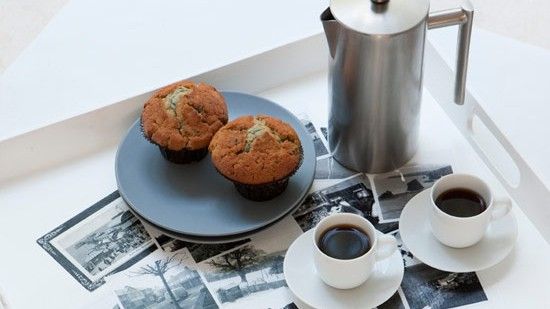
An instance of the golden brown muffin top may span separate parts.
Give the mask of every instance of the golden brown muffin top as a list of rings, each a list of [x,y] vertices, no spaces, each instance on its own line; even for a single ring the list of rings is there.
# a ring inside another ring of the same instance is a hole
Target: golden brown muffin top
[[[184,149],[195,150],[207,147],[213,136],[228,120],[227,107],[223,97],[213,86],[203,83],[196,83],[185,80],[164,87],[157,91],[145,104],[141,118],[144,135],[155,144],[175,151]]]
[[[263,184],[283,179],[293,174],[299,167],[302,157],[302,150],[300,141],[296,132],[290,125],[276,118],[262,115],[256,116],[242,116],[230,122],[219,130],[213,138],[209,147],[214,165],[219,172],[231,180],[246,184]]]

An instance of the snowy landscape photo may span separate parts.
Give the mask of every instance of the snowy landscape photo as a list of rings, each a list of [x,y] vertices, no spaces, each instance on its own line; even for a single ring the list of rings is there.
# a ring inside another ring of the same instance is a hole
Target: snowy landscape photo
[[[271,228],[256,235],[250,242],[213,258],[208,259],[198,264],[213,295],[223,308],[258,308],[259,304],[264,308],[282,308],[292,303],[292,298],[283,274],[283,262],[286,251],[290,245],[301,233],[300,229],[293,220],[283,220]]]

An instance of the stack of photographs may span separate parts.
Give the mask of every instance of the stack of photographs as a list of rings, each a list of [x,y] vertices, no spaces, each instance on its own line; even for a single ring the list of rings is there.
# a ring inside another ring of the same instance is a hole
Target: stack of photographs
[[[354,175],[357,175],[358,173],[347,168],[338,163],[332,156],[329,151],[327,137],[327,131],[325,127],[321,128],[321,134],[317,131],[317,127],[311,122],[307,116],[302,116],[301,120],[312,138],[314,143],[317,161],[315,176],[314,176],[316,180],[344,179]]]
[[[418,261],[401,241],[398,228],[401,211],[413,196],[432,185],[440,177],[453,172],[451,165],[425,164],[405,167],[391,173],[379,175],[368,175],[355,173],[323,172],[319,174],[337,176],[328,186],[310,193],[302,204],[293,214],[267,229],[246,239],[227,244],[200,244],[174,239],[143,223],[136,218],[116,191],[104,198],[38,239],[37,243],[69,274],[68,280],[76,280],[88,291],[97,295],[97,300],[88,308],[297,308],[283,275],[283,262],[286,251],[292,242],[304,232],[314,227],[321,219],[334,213],[352,213],[365,217],[381,232],[395,235],[405,266],[404,279],[397,293],[379,308],[449,308],[486,301],[487,297],[476,273],[449,273],[432,268]],[[315,142],[319,160],[331,158],[326,146],[326,136],[318,133],[316,128],[307,118],[304,122]]]

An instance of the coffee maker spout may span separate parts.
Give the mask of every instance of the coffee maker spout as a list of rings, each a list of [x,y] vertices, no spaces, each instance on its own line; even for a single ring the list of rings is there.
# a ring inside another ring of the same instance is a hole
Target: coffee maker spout
[[[329,7],[323,11],[320,17],[324,30],[329,48],[330,53],[331,57],[334,57],[338,40],[340,25],[333,16]]]

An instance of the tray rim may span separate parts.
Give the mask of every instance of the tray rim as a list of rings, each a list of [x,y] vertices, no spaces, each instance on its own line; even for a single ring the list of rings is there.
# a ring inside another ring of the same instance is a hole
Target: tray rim
[[[109,147],[115,147],[119,139],[131,122],[133,122],[144,99],[152,92],[145,88],[143,93],[122,97],[126,99],[108,104],[101,108],[67,119],[0,141],[0,164],[3,168],[0,178],[0,187],[16,185],[31,177],[65,165],[67,161],[77,160]],[[319,31],[312,35],[284,42],[278,47],[272,49],[193,76],[180,76],[201,81],[206,80],[212,81],[222,89],[244,90],[251,93],[261,92],[298,77],[326,70],[328,54],[324,34]],[[464,112],[458,113],[454,112],[451,104],[446,98],[449,86],[439,87],[439,85],[452,82],[446,75],[451,76],[452,71],[428,37],[425,49],[425,86],[475,151],[499,182],[527,215],[531,222],[550,244],[550,227],[545,221],[550,215],[550,207],[537,207],[550,201],[550,191],[537,174],[496,126],[491,121],[490,126],[493,132],[513,154],[514,161],[520,166],[522,182],[519,187],[510,187],[471,137],[469,114]],[[491,120],[472,94],[468,93],[467,98],[477,115],[482,115],[485,120]],[[88,143],[79,142],[82,134],[101,136],[102,140],[93,140]],[[439,84],[432,88],[435,79],[429,80],[433,70],[440,72]],[[40,153],[40,159],[36,160],[27,149],[32,149]],[[58,143],[53,148],[49,140],[64,139],[67,143]],[[278,72],[268,76],[261,74],[269,71]],[[102,125],[96,125],[97,119],[102,119]],[[72,147],[71,142],[78,143],[79,147]],[[290,57],[294,60],[289,67],[288,63]],[[437,88],[444,89],[440,94]],[[286,70],[279,69],[284,66]]]

